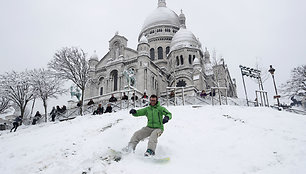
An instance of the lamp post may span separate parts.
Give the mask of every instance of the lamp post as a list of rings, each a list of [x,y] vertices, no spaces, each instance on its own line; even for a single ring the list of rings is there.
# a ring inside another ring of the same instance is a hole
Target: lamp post
[[[276,97],[278,106],[279,108],[280,106],[279,100],[280,96],[278,94],[275,81],[274,75],[275,69],[271,66],[273,65],[270,65],[270,69],[268,71],[271,73],[273,81],[276,94],[276,96],[274,96],[274,100]]]

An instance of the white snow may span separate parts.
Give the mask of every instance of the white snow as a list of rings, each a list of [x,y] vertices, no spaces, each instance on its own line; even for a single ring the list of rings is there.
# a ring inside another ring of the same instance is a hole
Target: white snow
[[[191,48],[199,48],[198,41],[198,40],[193,33],[189,30],[185,28],[180,28],[176,34],[173,37],[170,45],[170,49],[171,51],[179,49],[184,47]]]
[[[142,32],[151,27],[157,26],[160,25],[167,25],[179,27],[180,25],[179,19],[177,14],[173,11],[166,7],[157,7],[145,20],[142,28]]]
[[[156,152],[157,156],[167,156],[171,158],[170,162],[166,164],[159,164],[144,160],[142,156],[146,149],[148,139],[139,143],[135,153],[124,157],[120,162],[113,162],[109,165],[102,161],[101,157],[108,151],[108,147],[119,150],[126,146],[130,138],[135,131],[146,125],[146,117],[133,117],[126,110],[115,113],[96,116],[88,115],[64,122],[48,123],[31,126],[21,126],[14,132],[4,131],[0,132],[0,171],[4,174],[53,174],[57,173],[74,174],[81,174],[84,170],[91,174],[107,173],[112,174],[120,173],[129,174],[173,173],[244,174],[254,173],[259,174],[306,174],[306,120],[305,116],[274,110],[270,108],[260,108],[236,106],[204,106],[197,108],[190,106],[168,107],[174,118],[165,125],[165,130],[160,138]]]

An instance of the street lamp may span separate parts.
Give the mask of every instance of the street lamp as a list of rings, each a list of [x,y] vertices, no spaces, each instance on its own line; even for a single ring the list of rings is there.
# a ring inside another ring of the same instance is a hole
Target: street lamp
[[[280,105],[279,101],[280,95],[278,95],[278,94],[275,82],[274,74],[275,70],[272,66],[273,65],[270,65],[270,69],[268,71],[271,73],[273,81],[276,94],[274,97],[274,99],[278,99],[277,100],[278,107],[280,107]]]

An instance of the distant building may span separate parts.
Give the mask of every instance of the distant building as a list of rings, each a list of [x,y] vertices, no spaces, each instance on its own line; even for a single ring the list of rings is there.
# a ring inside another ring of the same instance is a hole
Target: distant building
[[[114,37],[109,40],[109,52],[104,55],[101,59],[95,54],[91,56],[89,61],[90,67],[90,75],[92,80],[88,84],[85,96],[87,99],[126,89],[129,84],[125,73],[133,74],[134,75],[130,82],[130,85],[142,92],[146,91],[149,94],[165,95],[166,87],[184,87],[193,88],[186,95],[194,95],[195,92],[204,90],[209,91],[211,87],[221,86],[227,88],[228,92],[228,96],[237,97],[235,80],[232,80],[228,69],[223,59],[219,62],[212,64],[210,58],[210,54],[207,49],[203,50],[201,42],[194,35],[186,26],[186,18],[182,11],[179,16],[173,11],[167,8],[165,0],[158,0],[158,6],[145,20],[138,38],[138,45],[136,50],[127,47],[127,38],[116,33]]]

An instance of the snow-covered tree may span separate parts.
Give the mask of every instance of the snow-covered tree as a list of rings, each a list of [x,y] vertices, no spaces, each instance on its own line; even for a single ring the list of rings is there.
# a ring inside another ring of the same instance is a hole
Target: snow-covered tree
[[[2,88],[0,88],[0,114],[5,112],[5,110],[6,110],[10,107],[10,103],[9,99],[8,99],[6,94]]]
[[[290,97],[302,94],[305,95],[306,93],[306,65],[301,65],[301,66],[294,68],[291,72],[291,79],[289,80],[285,83],[281,85],[281,92],[282,92],[284,96],[286,96]]]
[[[6,94],[7,98],[19,107],[21,116],[23,118],[26,107],[28,103],[28,102],[32,100],[34,96],[34,91],[33,87],[31,83],[31,78],[28,74],[27,72],[17,72],[13,71],[9,73],[8,72],[2,75],[0,75],[0,87]]]
[[[32,84],[34,88],[35,92],[35,96],[40,98],[42,100],[45,112],[45,122],[47,122],[47,106],[48,99],[53,98],[57,98],[58,95],[61,95],[67,91],[68,90],[63,89],[62,86],[62,79],[55,75],[49,70],[41,69],[35,69],[29,72],[29,73],[31,77]]]
[[[0,99],[0,114],[5,112],[10,106],[10,102],[8,98],[4,96],[1,96]]]
[[[81,49],[75,47],[67,48],[69,47],[65,47],[55,53],[54,58],[48,65],[50,69],[54,70],[57,76],[63,79],[70,80],[80,89],[82,94],[80,103],[83,105],[84,95],[86,84],[88,82],[89,78],[89,67],[87,59],[86,61],[87,54]],[[81,109],[80,113],[83,114],[82,110],[82,106]]]

